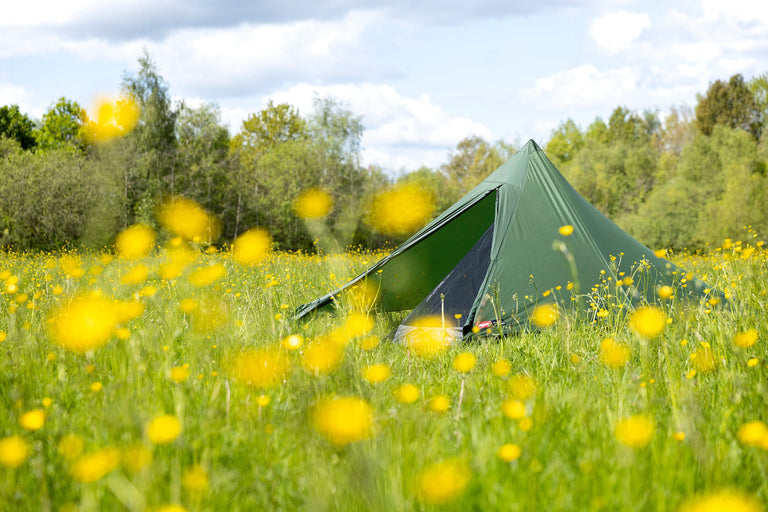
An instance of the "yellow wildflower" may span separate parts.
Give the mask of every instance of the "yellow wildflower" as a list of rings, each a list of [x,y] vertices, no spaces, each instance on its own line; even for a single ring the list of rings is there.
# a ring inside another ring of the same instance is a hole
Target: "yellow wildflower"
[[[630,358],[631,352],[629,347],[625,344],[617,342],[611,338],[605,338],[601,343],[599,358],[602,363],[611,368],[617,369],[626,365]]]
[[[743,424],[739,429],[737,433],[737,437],[742,444],[749,446],[762,447],[760,448],[768,449],[768,426],[763,422],[759,420],[755,420]]]
[[[41,429],[44,425],[46,417],[44,409],[33,409],[22,414],[19,418],[19,425],[26,430],[33,431]]]
[[[756,342],[758,338],[758,333],[755,328],[751,328],[743,332],[739,332],[734,336],[733,341],[734,345],[741,348],[747,348],[753,346]]]
[[[31,451],[27,443],[19,435],[14,435],[0,439],[0,465],[10,468],[16,468],[22,465],[29,456]]]
[[[151,251],[154,246],[156,237],[154,230],[149,226],[145,224],[135,224],[125,229],[116,237],[115,246],[119,257],[127,259],[135,259],[144,257]]]
[[[261,388],[268,388],[283,384],[290,371],[289,361],[285,354],[276,347],[249,350],[237,354],[232,363],[232,374],[238,380],[250,386]]]
[[[184,364],[186,365],[172,367],[170,370],[170,379],[176,383],[180,383],[185,381],[190,377],[189,364]]]
[[[502,402],[501,406],[502,412],[508,418],[516,420],[521,418],[525,416],[526,412],[525,404],[519,400],[513,399],[507,399]]]
[[[614,436],[618,441],[627,446],[636,449],[643,448],[649,443],[654,432],[654,424],[651,418],[645,415],[635,415],[620,419],[617,423],[614,430]]]
[[[163,227],[172,233],[190,241],[204,243],[212,243],[219,237],[220,227],[218,220],[193,200],[179,196],[172,196],[163,201],[158,210],[158,218]]]
[[[475,367],[477,360],[476,356],[472,353],[468,352],[462,352],[455,357],[453,361],[453,366],[455,370],[461,373],[466,373],[470,371]]]
[[[552,326],[558,319],[559,315],[559,310],[556,304],[552,303],[548,303],[537,306],[533,311],[531,316],[531,320],[536,327],[544,328]]]
[[[302,365],[308,372],[316,374],[329,374],[336,370],[342,362],[344,355],[344,347],[331,338],[322,338],[309,344],[302,355]]]
[[[418,398],[420,394],[418,387],[410,383],[406,383],[399,386],[395,389],[393,393],[397,401],[401,403],[411,403],[415,402]]]
[[[520,400],[526,400],[533,396],[536,390],[536,386],[534,380],[529,375],[523,374],[519,374],[511,377],[508,382],[507,389],[511,396]]]
[[[75,479],[83,483],[91,483],[99,480],[109,473],[117,468],[120,463],[121,457],[120,451],[114,448],[105,448],[81,457],[70,467],[70,472]]]
[[[235,239],[231,248],[231,255],[233,260],[238,263],[245,266],[254,266],[263,260],[269,253],[272,247],[272,239],[270,235],[265,229],[255,228],[244,233]]]
[[[328,192],[320,188],[315,187],[305,190],[298,196],[294,202],[294,210],[298,217],[305,219],[318,219],[327,216],[333,206],[333,199]]]
[[[383,382],[387,380],[391,375],[391,370],[387,365],[383,364],[374,364],[366,367],[363,371],[363,379],[372,384],[378,384]]]
[[[678,512],[760,512],[764,509],[759,501],[755,498],[740,491],[730,490],[721,490],[687,500],[678,510]]]
[[[558,231],[560,235],[565,236],[569,236],[573,233],[574,229],[573,225],[564,225],[560,227]]]
[[[165,414],[154,418],[148,422],[145,427],[145,431],[150,441],[155,444],[169,444],[178,438],[182,431],[182,426],[180,421],[173,415]]]
[[[445,395],[436,395],[430,399],[429,403],[429,407],[432,411],[440,413],[447,411],[450,407],[450,399]]]
[[[329,440],[335,447],[342,447],[348,444],[373,437],[373,411],[368,402],[361,398],[353,397],[330,397],[319,400],[312,409],[311,415],[314,428]]]
[[[492,365],[492,371],[495,376],[499,377],[503,377],[509,374],[511,370],[511,362],[506,359],[502,359],[495,361]]]
[[[432,215],[435,207],[435,199],[429,191],[414,184],[407,184],[403,185],[397,185],[378,194],[373,200],[365,220],[370,225],[377,231],[386,235],[402,237],[411,234],[426,223]]]
[[[422,503],[437,505],[448,503],[461,495],[471,480],[471,471],[466,462],[458,459],[449,459],[431,465],[425,468],[419,476],[417,497]]]
[[[195,464],[185,469],[182,475],[182,487],[189,492],[200,494],[206,492],[209,487],[209,481],[207,472],[200,464]]]
[[[517,460],[520,456],[522,452],[521,448],[517,445],[508,443],[501,446],[497,452],[497,456],[504,462],[511,462]]]
[[[667,323],[667,318],[665,313],[657,307],[653,306],[643,306],[636,309],[630,317],[629,324],[631,329],[642,338],[651,339],[658,337],[663,331]]]
[[[76,297],[54,313],[50,320],[50,335],[54,342],[59,345],[75,352],[83,353],[100,347],[107,343],[114,331],[118,319],[115,308],[112,302],[104,297],[93,294]]]

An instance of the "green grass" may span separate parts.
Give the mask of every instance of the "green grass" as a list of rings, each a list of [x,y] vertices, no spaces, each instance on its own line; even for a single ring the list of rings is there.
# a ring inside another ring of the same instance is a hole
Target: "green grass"
[[[0,438],[18,434],[32,447],[30,457],[17,469],[0,467],[0,510],[154,510],[174,502],[190,510],[417,510],[434,508],[416,499],[420,473],[431,462],[457,457],[471,467],[471,482],[453,501],[438,507],[447,510],[678,510],[690,496],[731,487],[768,504],[768,451],[739,443],[737,431],[748,420],[768,420],[767,352],[765,326],[768,259],[761,249],[745,260],[730,249],[704,257],[682,257],[678,263],[732,296],[730,310],[675,306],[668,309],[672,321],[658,340],[643,341],[631,332],[618,311],[594,325],[566,315],[553,328],[506,338],[488,338],[452,348],[431,361],[414,358],[402,346],[385,342],[367,352],[353,339],[339,368],[328,376],[313,376],[302,369],[300,351],[288,353],[292,369],[284,384],[261,391],[233,379],[225,363],[241,349],[271,345],[294,332],[312,340],[344,322],[342,316],[320,315],[299,326],[288,320],[293,308],[331,290],[375,261],[379,255],[359,254],[321,258],[280,253],[254,269],[241,268],[221,255],[200,255],[200,261],[223,261],[229,270],[222,279],[205,288],[195,288],[182,277],[166,283],[154,274],[144,283],[126,286],[118,282],[130,263],[118,260],[100,263],[98,255],[82,256],[83,277],[66,276],[59,253],[1,256],[0,330],[8,334],[0,346],[0,390],[4,401]],[[128,340],[113,339],[95,352],[80,355],[54,345],[48,337],[47,315],[69,297],[94,288],[121,301],[140,293],[145,313],[128,323]],[[363,397],[375,411],[374,436],[337,449],[313,428],[309,412],[317,399],[331,395]],[[94,483],[80,483],[71,476],[72,463],[59,453],[60,439],[73,433],[83,439],[86,453],[112,446],[122,450],[138,443],[152,451],[152,461],[137,472],[128,471],[125,463]],[[501,413],[501,404],[508,396],[508,378],[493,375],[491,364],[504,357],[512,363],[511,375],[528,374],[536,381],[536,393],[524,403],[533,427],[527,431]],[[656,429],[647,447],[632,450],[614,439],[614,427],[618,419],[639,413],[652,417]],[[207,299],[221,302],[227,313],[222,326],[208,331],[194,328],[192,318],[177,307],[183,298]],[[145,435],[145,423],[163,413],[177,415],[184,433],[170,445],[154,446]],[[611,370],[599,361],[600,341],[609,335],[630,345],[633,354],[625,367]],[[717,371],[691,376],[691,354],[707,342],[717,355]],[[199,463],[209,479],[207,492],[193,493],[182,486],[184,470]],[[362,379],[361,369],[376,362],[390,365],[392,377],[375,386]],[[22,413],[44,407],[47,421],[41,430],[25,431],[17,422]],[[393,398],[393,389],[406,382],[418,385],[422,396],[413,404],[400,404]],[[465,376],[452,368],[452,359],[463,350],[477,355],[477,366]],[[733,334],[751,328],[759,330],[758,343],[745,350],[732,345]],[[383,338],[396,325],[400,315],[378,315],[372,333]],[[505,442],[520,445],[523,454],[513,463],[502,462],[495,453]],[[429,410],[428,399],[440,393],[449,396],[452,406],[443,414]],[[189,364],[190,378],[178,384],[168,378],[171,367]],[[7,277],[18,276],[18,289],[8,294]],[[272,400],[263,408],[255,403],[262,393]],[[158,255],[145,261],[151,268],[161,262]],[[16,302],[19,293],[28,293],[28,302]],[[101,391],[92,391],[93,382],[103,383]]]

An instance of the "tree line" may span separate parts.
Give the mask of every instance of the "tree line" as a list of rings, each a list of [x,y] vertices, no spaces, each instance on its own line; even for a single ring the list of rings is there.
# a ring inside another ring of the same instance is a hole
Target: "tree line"
[[[233,136],[223,124],[216,104],[191,105],[172,102],[169,87],[147,54],[138,60],[138,72],[124,74],[121,94],[134,99],[141,109],[138,124],[128,135],[101,144],[88,139],[86,111],[76,102],[62,97],[36,122],[13,105],[0,107],[0,244],[5,248],[55,250],[69,244],[89,248],[102,248],[124,227],[139,222],[155,225],[155,208],[164,196],[181,195],[193,199],[220,218],[223,242],[257,225],[268,229],[279,248],[313,250],[315,236],[293,210],[294,199],[307,188],[320,187],[331,193],[335,207],[323,222],[341,246],[380,247],[389,240],[365,223],[365,212],[375,194],[395,184],[415,184],[434,195],[437,216],[516,152],[513,144],[470,136],[459,142],[445,163],[434,169],[423,167],[391,177],[378,167],[361,165],[362,118],[332,98],[316,98],[312,110],[304,116],[292,105],[269,102],[264,109],[249,116]],[[635,112],[618,106],[606,121],[599,117],[584,130],[568,118],[554,131],[544,149],[563,174],[592,204],[650,247],[696,248],[730,237],[739,237],[747,225],[760,237],[768,236],[768,183],[765,170],[768,165],[768,74],[746,81],[739,74],[727,81],[715,80],[698,100],[695,110],[684,107],[674,108],[663,120],[657,111]]]

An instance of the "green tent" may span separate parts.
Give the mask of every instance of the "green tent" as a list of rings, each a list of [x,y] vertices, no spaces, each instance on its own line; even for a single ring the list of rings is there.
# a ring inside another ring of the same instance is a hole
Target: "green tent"
[[[377,309],[385,311],[413,310],[397,330],[396,338],[403,338],[422,318],[438,316],[443,327],[448,325],[457,337],[495,325],[509,332],[526,328],[533,310],[539,305],[555,302],[567,308],[576,303],[588,314],[597,315],[603,304],[620,302],[627,305],[658,300],[657,292],[661,286],[672,286],[676,300],[687,298],[703,300],[714,294],[705,283],[690,276],[637,241],[598,211],[567,182],[532,139],[524,147],[461,199],[391,253],[338,290],[298,308],[295,318],[301,318],[317,310],[330,307],[343,300],[343,292],[363,282],[377,293]]]

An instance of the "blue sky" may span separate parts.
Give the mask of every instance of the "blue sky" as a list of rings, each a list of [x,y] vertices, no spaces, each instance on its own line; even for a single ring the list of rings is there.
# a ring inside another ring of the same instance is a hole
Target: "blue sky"
[[[216,102],[231,133],[237,132],[244,117],[263,108],[268,100],[291,103],[307,114],[315,95],[335,97],[364,119],[363,161],[393,171],[440,165],[461,138],[475,133],[487,139],[522,143],[532,138],[544,145],[552,129],[569,117],[585,128],[597,115],[606,118],[619,104],[635,110],[656,109],[663,115],[672,106],[695,106],[696,94],[705,92],[709,82],[740,73],[747,79],[768,71],[768,2],[749,0],[610,1],[606,0],[473,0],[394,0],[386,3],[369,0],[269,0],[248,2],[188,0],[70,0],[64,3],[29,0],[4,7],[0,25],[0,104],[15,104],[36,119],[62,95],[89,107],[97,95],[118,92],[124,72],[134,72],[143,49],[149,51],[175,98],[194,104]]]

